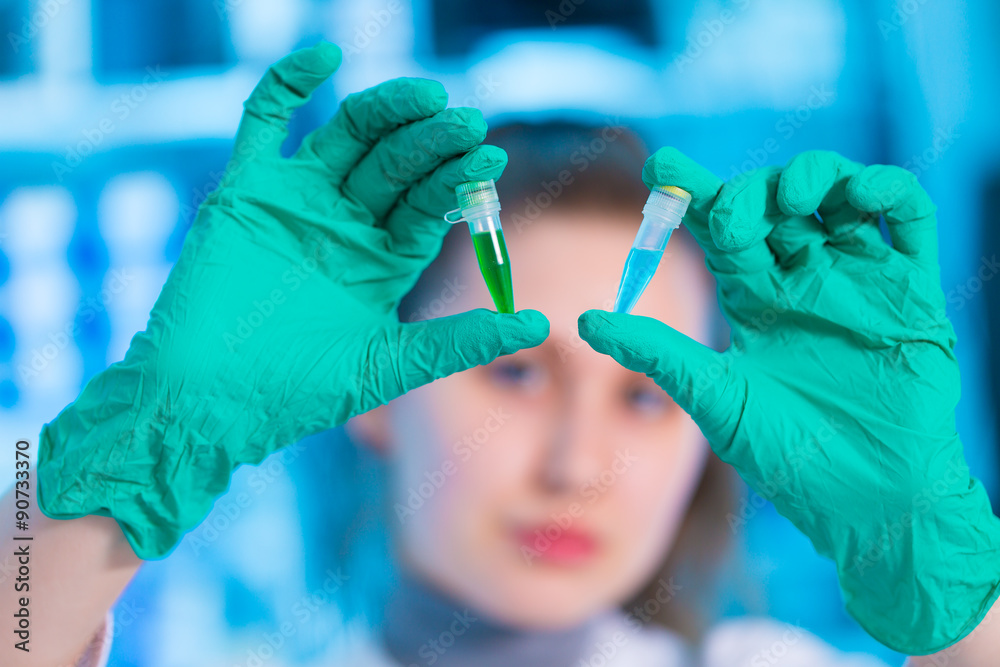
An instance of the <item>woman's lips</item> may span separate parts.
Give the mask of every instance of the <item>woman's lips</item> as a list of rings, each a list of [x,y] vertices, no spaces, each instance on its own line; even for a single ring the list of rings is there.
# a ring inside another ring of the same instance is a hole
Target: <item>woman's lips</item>
[[[563,528],[556,524],[545,524],[515,530],[515,539],[523,556],[530,562],[542,561],[550,564],[569,565],[579,564],[591,558],[597,551],[597,540],[588,532],[572,528]]]

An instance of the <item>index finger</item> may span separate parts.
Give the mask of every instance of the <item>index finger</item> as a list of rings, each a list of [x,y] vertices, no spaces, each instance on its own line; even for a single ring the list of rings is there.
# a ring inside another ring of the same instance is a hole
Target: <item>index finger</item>
[[[301,145],[300,152],[319,158],[329,169],[334,184],[342,183],[348,174],[379,140],[401,126],[433,116],[446,108],[448,96],[442,84],[432,80],[416,78],[397,78],[346,97],[331,120],[308,135]]]
[[[643,181],[650,187],[658,185],[679,187],[690,193],[692,198],[683,220],[684,225],[691,233],[706,255],[706,262],[712,271],[718,273],[735,273],[742,270],[731,252],[720,249],[713,237],[710,227],[710,214],[718,199],[725,182],[708,170],[673,147],[664,147],[652,155],[645,163],[642,174]]]
[[[660,149],[647,159],[643,167],[642,178],[646,185],[651,188],[658,185],[678,187],[688,192],[692,198],[683,222],[692,233],[705,252],[718,252],[710,233],[708,224],[709,214],[723,185],[724,181],[673,147],[665,147]]]

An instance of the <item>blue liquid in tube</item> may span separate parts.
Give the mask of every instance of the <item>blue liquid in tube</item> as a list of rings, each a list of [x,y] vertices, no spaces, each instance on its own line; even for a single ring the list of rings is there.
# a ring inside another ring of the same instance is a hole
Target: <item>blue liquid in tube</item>
[[[630,313],[653,277],[663,255],[663,251],[647,249],[632,248],[627,257],[614,307],[614,312],[621,313]]]
[[[649,283],[656,271],[673,230],[679,226],[691,200],[691,195],[685,191],[674,186],[654,186],[643,209],[643,219],[626,260],[613,311],[617,313],[630,313]]]

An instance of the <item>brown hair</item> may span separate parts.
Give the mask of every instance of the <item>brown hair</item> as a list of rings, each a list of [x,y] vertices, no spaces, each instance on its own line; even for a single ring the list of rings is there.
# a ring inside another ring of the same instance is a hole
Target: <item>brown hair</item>
[[[510,165],[497,183],[506,236],[524,232],[546,209],[577,209],[640,212],[649,192],[640,177],[648,151],[635,133],[623,127],[583,125],[564,121],[536,124],[512,123],[490,131],[485,142],[505,149]],[[693,641],[698,641],[713,613],[708,603],[715,571],[728,549],[731,534],[727,519],[736,504],[736,477],[732,470],[710,452],[700,481],[665,562],[645,588],[621,607],[640,622],[660,623]],[[458,224],[445,237],[441,252],[399,307],[400,320],[408,321],[415,310],[413,305],[423,293],[422,285],[439,284],[450,264],[470,241]],[[685,251],[702,255],[701,250],[682,226],[673,237]]]

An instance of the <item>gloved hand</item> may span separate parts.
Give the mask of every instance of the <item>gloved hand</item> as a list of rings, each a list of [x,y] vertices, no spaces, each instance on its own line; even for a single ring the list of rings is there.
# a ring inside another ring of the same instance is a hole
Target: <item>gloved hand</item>
[[[912,173],[893,166],[864,166],[827,151],[797,155],[785,168],[764,169],[726,184],[674,149],[661,149],[647,162],[642,176],[648,185],[677,185],[694,196],[684,222],[702,247],[717,282],[720,305],[732,331],[731,348],[719,354],[651,318],[591,310],[580,316],[579,331],[594,349],[655,380],[695,420],[716,453],[810,538],[818,552],[835,560],[848,612],[875,638],[895,650],[916,655],[937,651],[961,639],[974,628],[1000,592],[1000,520],[992,514],[982,483],[970,477],[954,421],[960,387],[954,333],[945,313],[945,298],[939,285],[935,207]],[[893,245],[886,244],[878,227],[879,214],[885,217]]]
[[[328,42],[293,53],[272,67],[246,102],[231,161],[220,184],[202,205],[144,331],[134,338],[124,360],[91,379],[78,399],[42,430],[38,463],[39,507],[51,518],[72,518],[94,513],[116,518],[137,555],[146,559],[162,557],[207,514],[215,498],[228,487],[232,470],[242,463],[257,463],[276,449],[385,403],[415,387],[545,340],[548,321],[535,310],[505,316],[483,309],[420,323],[399,323],[396,305],[439,251],[448,225],[441,216],[455,204],[454,187],[462,181],[498,178],[507,158],[501,149],[479,145],[487,129],[479,111],[468,108],[445,109],[447,95],[438,82],[399,78],[346,98],[330,122],[309,135],[291,159],[279,155],[289,117],[341,63],[341,50]]]

